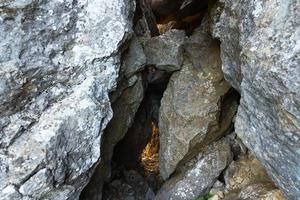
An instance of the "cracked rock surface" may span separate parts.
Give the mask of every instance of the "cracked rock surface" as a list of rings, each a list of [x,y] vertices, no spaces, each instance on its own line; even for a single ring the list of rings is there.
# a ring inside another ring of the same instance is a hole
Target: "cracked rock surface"
[[[166,179],[174,172],[179,162],[183,160],[187,155],[196,149],[196,150],[218,138],[228,129],[236,109],[236,105],[234,105],[234,101],[230,102],[228,112],[226,117],[220,117],[222,104],[221,100],[230,89],[230,85],[224,80],[221,68],[221,63],[218,43],[211,38],[207,30],[207,24],[204,24],[197,28],[192,36],[188,38],[185,44],[185,54],[182,69],[172,75],[169,82],[161,103],[159,118],[160,140],[160,149],[159,153],[160,165],[160,172],[162,177]]]
[[[134,5],[129,1],[114,0],[110,1],[100,0],[81,1],[57,0],[53,1],[14,0],[0,2],[0,111],[1,115],[0,126],[0,200],[23,199],[47,199],[56,200],[77,199],[82,189],[89,180],[89,172],[93,171],[95,163],[100,159],[100,141],[103,130],[112,116],[108,93],[115,87],[120,63],[120,54],[119,47],[130,35]]]
[[[236,132],[248,148],[253,152],[266,168],[275,182],[284,192],[289,199],[298,199],[300,195],[300,181],[299,177],[300,149],[299,143],[300,139],[300,72],[299,63],[300,17],[299,13],[300,7],[300,1],[288,0],[271,1],[263,0],[237,1],[228,0],[220,0],[224,8],[220,10],[220,17],[213,26],[214,35],[220,39],[224,75],[231,85],[241,92],[241,99],[235,123]]]

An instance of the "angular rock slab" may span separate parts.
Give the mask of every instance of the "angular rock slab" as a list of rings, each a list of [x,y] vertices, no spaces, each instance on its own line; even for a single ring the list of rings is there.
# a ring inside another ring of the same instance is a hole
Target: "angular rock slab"
[[[170,72],[179,70],[181,68],[183,60],[183,44],[185,40],[185,32],[181,30],[170,30],[164,34],[156,37],[151,38],[146,41],[144,45],[144,49],[147,60],[147,65],[154,65],[156,68]]]
[[[300,50],[299,46],[300,36],[300,2],[291,0],[270,1],[264,0],[237,1],[229,0],[222,0],[224,7],[219,20],[214,26],[214,33],[221,39],[222,60],[225,77],[241,94],[241,100],[235,123],[236,131],[247,147],[255,154],[265,167],[276,183],[284,192],[289,199],[298,199],[300,195],[300,75],[299,58]]]
[[[129,1],[111,0],[71,1],[67,0],[57,1],[36,1],[26,0],[20,1],[15,0],[0,3],[1,10],[0,15],[0,126],[0,200],[23,199],[49,199],[53,200],[72,199],[78,199],[80,192],[88,181],[95,164],[100,159],[100,141],[103,130],[112,116],[108,93],[115,87],[120,63],[119,47],[129,35],[131,28],[131,20],[134,6]]]
[[[194,148],[200,144],[208,143],[219,137],[229,125],[232,117],[235,112],[233,108],[230,111],[230,115],[224,118],[229,120],[223,124],[219,119],[221,108],[221,98],[229,91],[230,87],[228,83],[224,80],[221,65],[220,55],[218,43],[211,38],[206,30],[205,25],[202,27],[198,28],[185,44],[186,48],[186,53],[183,68],[179,71],[174,73],[170,79],[169,83],[162,99],[161,104],[159,118],[160,142],[160,149],[159,153],[160,159],[160,172],[163,178],[167,179],[174,170],[180,161]]]
[[[187,163],[192,166],[187,171],[172,178],[165,183],[160,190],[155,199],[156,200],[191,200],[195,199],[200,196],[205,195],[208,191],[213,185],[223,170],[228,166],[232,159],[232,155],[231,151],[230,146],[225,140],[220,140],[208,146],[203,152],[198,155],[195,162]]]

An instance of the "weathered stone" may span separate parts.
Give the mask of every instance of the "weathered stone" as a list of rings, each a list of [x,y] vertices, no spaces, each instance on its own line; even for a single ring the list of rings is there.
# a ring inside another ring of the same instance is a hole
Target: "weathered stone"
[[[213,199],[223,199],[227,200],[236,199],[241,199],[245,200],[252,199],[275,199],[281,200],[285,199],[282,193],[274,184],[268,175],[266,171],[260,162],[252,155],[247,154],[240,157],[237,161],[233,161],[226,170],[224,174],[225,188],[214,194]]]
[[[145,45],[144,49],[147,60],[147,65],[154,65],[156,68],[170,72],[178,70],[181,68],[183,59],[183,50],[182,46],[185,40],[185,33],[184,31],[176,30],[171,30],[162,35],[148,39],[145,43]]]
[[[0,141],[0,199],[49,199],[53,200],[78,199],[81,190],[87,183],[94,168],[100,157],[100,141],[103,130],[112,116],[108,93],[115,87],[120,63],[120,53],[119,49],[131,32],[131,22],[134,6],[132,1],[120,0],[107,1],[103,0],[79,1],[33,1],[29,0],[17,1],[0,2],[0,109],[1,117],[0,128],[1,132]]]
[[[125,54],[123,59],[125,72],[124,73],[127,78],[131,77],[133,74],[139,71],[143,70],[144,67],[146,63],[146,58],[141,45],[138,39],[139,38],[133,37],[128,49],[128,53]]]
[[[237,1],[229,0],[222,0],[224,7],[214,31],[221,41],[222,58],[225,77],[241,94],[241,99],[235,125],[237,134],[245,144],[258,158],[266,168],[268,172],[276,183],[284,192],[289,199],[298,199],[300,195],[300,181],[299,177],[300,149],[299,143],[300,139],[300,79],[299,56],[300,52],[299,43],[300,37],[299,33],[300,29],[300,2],[292,0],[269,1],[263,0]]]
[[[81,199],[94,200],[101,199],[102,193],[102,187],[105,181],[109,180],[111,173],[111,162],[115,145],[124,137],[129,127],[132,125],[134,117],[142,100],[144,96],[144,85],[143,80],[141,74],[137,74],[135,83],[131,85],[131,81],[125,78],[121,81],[120,81],[116,91],[112,93],[110,100],[114,99],[112,107],[114,113],[113,117],[107,126],[104,132],[102,140],[101,154],[102,158],[96,169],[90,182],[85,189],[81,195]],[[117,95],[114,93],[121,93]],[[118,96],[114,98],[114,96]]]
[[[186,53],[183,67],[179,72],[175,72],[172,76],[162,99],[161,104],[159,120],[160,140],[160,173],[165,180],[175,169],[178,163],[189,153],[195,148],[197,152],[203,145],[207,144],[220,137],[229,126],[237,106],[235,100],[230,101],[226,103],[228,108],[222,111],[224,115],[220,117],[222,104],[222,99],[228,92],[230,88],[229,84],[223,79],[223,74],[221,68],[221,63],[218,43],[211,38],[205,29],[206,25],[196,29],[194,34],[186,41]]]
[[[182,174],[175,176],[166,182],[161,189],[157,195],[155,200],[192,200],[207,193],[208,191],[214,184],[220,174],[229,164],[231,162],[232,156],[230,149],[230,145],[224,140],[220,140],[208,146],[204,151],[197,156],[195,163],[189,163],[186,165],[192,165],[192,167]]]
[[[246,156],[242,157],[237,161],[233,161],[225,172],[224,177],[225,182],[227,191],[233,190],[240,189],[252,183],[267,182],[271,182],[271,181],[266,171],[258,160],[252,155],[244,155]]]
[[[209,198],[209,200],[286,200],[286,199],[283,195],[283,194],[279,189],[275,187],[273,183],[258,183],[254,184],[251,184],[245,187],[242,191],[238,190],[233,190],[226,194],[226,196],[220,192]]]
[[[106,187],[109,187],[105,191],[103,199],[106,200],[153,200],[155,195],[145,180],[143,176],[142,176],[137,172],[133,170],[129,170],[124,172],[124,180],[115,180]]]
[[[155,36],[159,35],[158,29],[156,24],[156,18],[151,8],[151,6],[148,0],[137,0],[137,8],[135,13],[135,17],[136,21],[134,30],[137,35],[140,36]]]

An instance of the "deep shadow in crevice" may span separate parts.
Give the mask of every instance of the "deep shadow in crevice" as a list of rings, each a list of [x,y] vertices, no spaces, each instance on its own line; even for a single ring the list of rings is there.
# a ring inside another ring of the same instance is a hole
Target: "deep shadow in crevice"
[[[149,82],[144,98],[137,112],[133,123],[124,137],[116,146],[114,150],[112,165],[113,165],[113,170],[112,179],[117,178],[122,178],[123,174],[121,173],[124,171],[133,170],[144,176],[152,190],[156,191],[159,189],[161,182],[159,174],[158,163],[159,138],[158,121],[158,115],[160,106],[160,102],[169,80],[170,74],[157,70],[152,67],[148,67],[146,75]]]

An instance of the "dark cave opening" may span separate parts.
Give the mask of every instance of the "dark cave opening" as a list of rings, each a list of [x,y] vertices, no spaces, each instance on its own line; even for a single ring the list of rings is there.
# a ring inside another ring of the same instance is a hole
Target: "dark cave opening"
[[[163,71],[158,70],[153,67],[148,67],[145,71],[145,78],[147,79],[148,83],[144,98],[135,116],[133,124],[128,130],[123,139],[118,142],[114,149],[112,160],[112,174],[109,182],[104,185],[103,192],[103,199],[111,199],[110,194],[112,192],[116,192],[118,191],[113,191],[112,186],[116,181],[123,181],[134,189],[141,188],[141,185],[147,185],[155,194],[161,186],[163,182],[159,174],[158,152],[159,148],[158,114],[161,100],[164,92],[167,86],[170,75]],[[139,190],[134,192],[139,196]],[[134,182],[137,180],[141,181],[138,183]],[[124,195],[124,191],[122,191],[122,195]],[[137,195],[136,199],[140,198]]]

